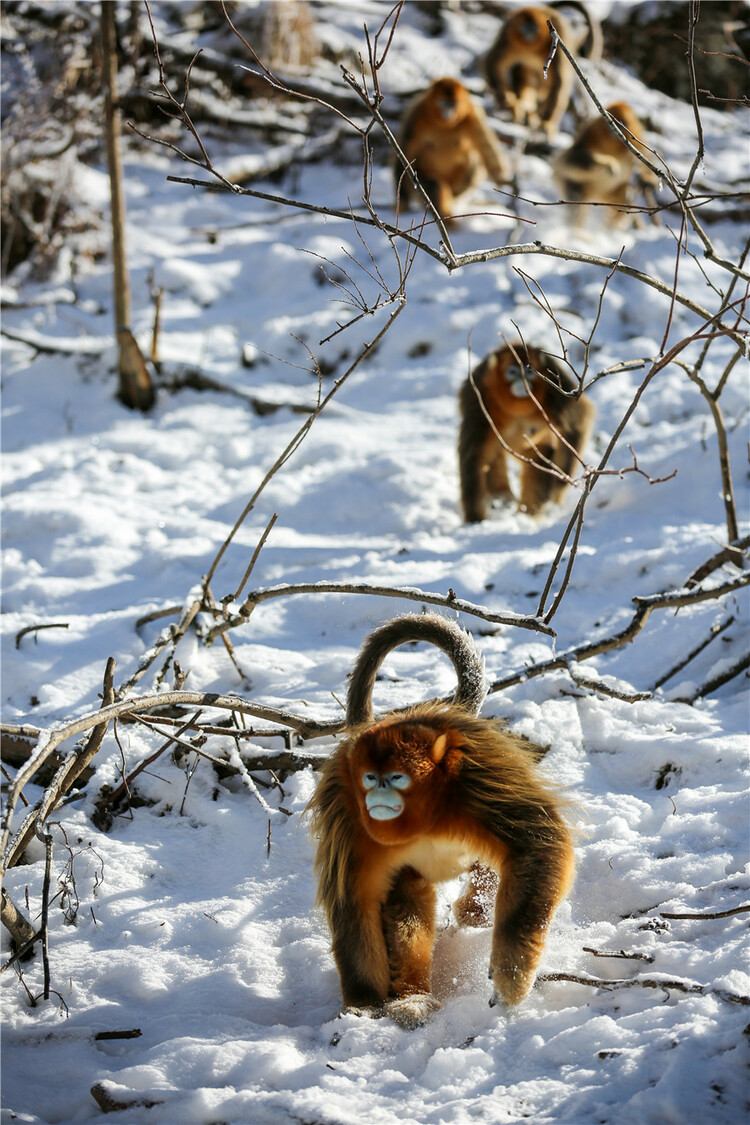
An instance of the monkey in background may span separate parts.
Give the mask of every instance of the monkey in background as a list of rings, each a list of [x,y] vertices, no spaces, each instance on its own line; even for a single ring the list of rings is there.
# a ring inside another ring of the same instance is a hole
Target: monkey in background
[[[481,106],[473,100],[465,86],[454,78],[446,77],[436,81],[413,101],[404,114],[399,139],[401,149],[441,217],[451,218],[457,198],[488,177],[497,185],[511,181],[512,173],[510,163],[489,126]],[[396,206],[420,198],[404,165],[397,160],[395,168]]]
[[[327,915],[345,1008],[360,1012],[389,1015],[404,1026],[417,1026],[438,1006],[429,991],[435,929],[436,884],[470,871],[469,887],[455,908],[458,922],[471,925],[485,923],[484,900],[496,890],[490,967],[494,990],[490,1003],[518,1004],[531,990],[553,912],[572,884],[574,859],[570,835],[561,815],[562,801],[540,777],[534,759],[541,751],[503,729],[499,723],[476,717],[486,693],[483,665],[470,638],[454,621],[436,614],[397,617],[374,631],[366,640],[355,662],[347,695],[347,734],[325,766],[311,804],[313,833],[317,840],[318,901]],[[426,702],[373,720],[371,696],[377,670],[391,649],[414,640],[434,644],[449,656],[457,672],[458,685],[452,702]]]
[[[592,60],[601,56],[601,29],[584,6],[576,0],[565,0],[559,4],[530,6],[515,10],[504,23],[484,60],[486,78],[500,106],[509,108],[516,124],[526,124],[535,129],[544,127],[549,139],[555,135],[570,101],[573,87],[574,71],[564,53],[558,49],[549,65],[546,78],[543,71],[553,42],[546,22],[550,20],[568,49]],[[585,19],[587,27],[579,33],[561,11],[562,6],[581,12]]]
[[[558,361],[542,350],[518,344],[499,348],[486,356],[459,390],[460,419],[458,449],[462,509],[465,522],[478,522],[486,518],[492,497],[513,499],[508,474],[508,457],[515,455],[521,462],[519,508],[535,515],[546,501],[560,502],[567,486],[570,477],[593,424],[594,406],[585,395],[572,396],[578,386]]]
[[[632,197],[631,182],[635,177],[643,189],[650,193],[649,203],[653,198],[653,190],[658,182],[657,176],[637,158],[611,129],[605,118],[598,116],[585,124],[569,147],[557,156],[553,165],[553,174],[556,184],[566,200],[581,203],[576,208],[575,227],[582,226],[589,203],[596,202],[607,204],[611,208],[609,221],[611,226],[624,226],[630,219],[637,224],[643,225],[642,217],[637,212],[631,215],[627,209]],[[607,111],[622,127],[625,134],[637,150],[647,155],[647,149],[643,143],[644,127],[629,104],[621,100],[607,107]]]

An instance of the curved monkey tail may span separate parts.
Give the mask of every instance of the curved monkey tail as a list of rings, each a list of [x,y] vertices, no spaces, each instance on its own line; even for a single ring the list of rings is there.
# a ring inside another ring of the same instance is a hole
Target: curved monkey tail
[[[554,9],[571,9],[579,13],[585,21],[586,28],[576,42],[570,45],[578,54],[592,62],[596,62],[601,58],[603,50],[603,37],[600,23],[592,14],[584,3],[579,0],[551,0],[549,6]]]
[[[452,704],[462,707],[471,715],[478,714],[487,692],[483,661],[477,652],[471,636],[454,621],[438,614],[422,614],[408,614],[394,618],[373,631],[363,644],[354,665],[348,689],[346,713],[347,725],[354,726],[372,719],[372,693],[377,671],[389,652],[407,642],[422,641],[435,645],[449,656],[457,673],[457,685]]]

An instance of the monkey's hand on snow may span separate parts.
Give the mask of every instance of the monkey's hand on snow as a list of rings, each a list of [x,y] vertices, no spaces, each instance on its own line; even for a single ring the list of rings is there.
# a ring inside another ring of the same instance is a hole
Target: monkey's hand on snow
[[[426,993],[417,993],[387,1001],[383,1009],[382,1014],[391,1018],[402,1027],[409,1029],[413,1029],[425,1023],[434,1012],[440,1008],[439,1002],[432,996]]]

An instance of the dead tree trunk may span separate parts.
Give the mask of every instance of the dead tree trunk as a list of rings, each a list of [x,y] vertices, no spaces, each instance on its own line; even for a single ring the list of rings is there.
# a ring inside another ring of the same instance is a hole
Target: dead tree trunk
[[[120,155],[120,112],[117,99],[117,71],[115,9],[115,0],[101,0],[102,61],[105,110],[105,124],[111,200],[115,325],[119,356],[119,399],[133,409],[147,410],[153,405],[155,396],[151,379],[131,328],[130,288],[125,249],[125,206],[122,167]]]

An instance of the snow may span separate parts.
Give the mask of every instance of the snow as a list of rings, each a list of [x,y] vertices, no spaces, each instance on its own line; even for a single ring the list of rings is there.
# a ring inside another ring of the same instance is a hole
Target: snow
[[[209,762],[163,756],[137,778],[139,804],[104,831],[91,820],[100,790],[155,750],[160,737],[123,721],[106,737],[84,794],[54,814],[53,889],[73,874],[77,908],[57,897],[49,911],[52,999],[32,1007],[14,971],[3,973],[3,1124],[110,1121],[89,1092],[98,1084],[124,1104],[123,1122],[422,1125],[513,1122],[638,1125],[738,1123],[746,1109],[747,914],[700,920],[661,916],[729,911],[750,901],[747,859],[747,688],[743,675],[689,704],[701,686],[740,658],[748,601],[743,590],[728,598],[654,612],[634,642],[577,665],[575,673],[623,692],[646,691],[731,615],[735,622],[650,698],[634,702],[594,693],[558,670],[488,696],[483,711],[548,747],[542,771],[572,797],[577,834],[577,881],[552,926],[540,973],[665,985],[601,988],[568,980],[542,979],[516,1011],[489,1008],[489,931],[456,930],[449,911],[459,882],[441,887],[434,985],[441,1008],[417,1030],[339,1012],[340,994],[324,919],[314,906],[313,851],[303,813],[316,779],[309,768],[262,792],[271,818],[238,778],[219,780]],[[3,337],[3,722],[50,728],[97,709],[106,659],[117,657],[116,684],[125,683],[170,618],[135,624],[156,608],[186,604],[256,487],[305,419],[288,405],[314,407],[319,391],[308,347],[325,363],[324,394],[383,325],[388,309],[317,345],[354,312],[319,274],[345,271],[375,300],[370,254],[391,284],[397,267],[386,240],[346,222],[166,181],[187,167],[163,149],[127,150],[128,241],[136,334],[147,351],[152,320],[151,285],[163,287],[161,357],[166,372],[198,371],[235,392],[163,388],[150,415],[131,413],[117,401],[109,265],[89,259],[72,278],[9,279],[2,326],[32,344]],[[270,516],[279,513],[247,589],[297,582],[366,582],[448,592],[497,612],[533,613],[578,493],[536,520],[505,506],[479,525],[461,524],[455,456],[456,392],[470,366],[517,326],[529,340],[549,339],[550,321],[530,295],[539,285],[565,325],[586,338],[597,315],[604,269],[533,254],[473,264],[450,275],[439,262],[417,254],[408,282],[406,306],[373,355],[345,382],[235,535],[211,584],[216,599],[234,593]],[[583,642],[610,636],[631,621],[634,597],[677,588],[726,542],[716,434],[706,402],[677,363],[654,378],[623,435],[611,467],[644,470],[603,477],[592,495],[571,582],[553,622],[557,639],[464,616],[493,681]],[[354,594],[302,594],[263,602],[231,637],[241,678],[220,641],[208,648],[191,631],[176,650],[190,690],[229,693],[314,718],[337,720],[355,652],[370,628],[415,604]],[[671,311],[669,346],[697,328],[694,314],[632,279],[616,274],[604,293],[588,374],[658,354]],[[400,91],[456,68],[481,91],[473,60],[488,40],[489,14],[447,11],[444,36],[426,41],[411,6],[380,80]],[[518,204],[518,214],[537,223],[519,237],[615,257],[670,284],[675,270],[675,217],[638,231],[572,234],[560,209]],[[696,151],[693,108],[655,93],[611,62],[589,70],[603,101],[622,89],[641,115],[664,126],[650,137],[681,176]],[[375,690],[375,712],[452,691],[454,674],[443,655],[419,647],[391,655]],[[747,174],[748,113],[704,111],[704,184],[724,191]],[[472,199],[478,213],[451,231],[460,253],[505,243],[515,231],[515,204],[485,188]],[[333,161],[299,166],[291,196],[344,208],[361,195],[361,168]],[[747,362],[738,363],[722,396],[739,515],[746,517]],[[598,411],[589,456],[597,461],[646,370],[629,368],[596,380],[590,391]],[[678,263],[680,290],[711,309],[727,277],[693,241]],[[362,48],[361,23],[377,26],[388,4],[323,4],[327,42]],[[13,901],[37,919],[44,872],[44,851],[37,842],[5,881]],[[519,179],[527,199],[555,200],[544,159],[521,155]],[[747,232],[726,219],[709,226],[718,255],[737,261]],[[710,348],[702,373],[713,388],[735,347],[723,338]],[[391,171],[375,167],[374,200],[391,218]],[[104,166],[86,172],[90,208],[106,207]],[[22,969],[32,995],[42,993],[39,954]],[[155,690],[162,657],[135,687],[136,695]],[[246,396],[286,405],[259,417]],[[235,744],[216,735],[205,749],[227,757]],[[69,354],[35,352],[39,340],[64,342]],[[252,751],[282,749],[280,738],[258,737]],[[28,634],[15,644],[20,629],[49,622],[67,626]],[[130,1029],[139,1037],[97,1040],[97,1033]],[[332,742],[320,738],[302,748],[324,755]],[[728,566],[705,583],[721,584],[737,572]],[[284,183],[253,185],[279,194]]]

